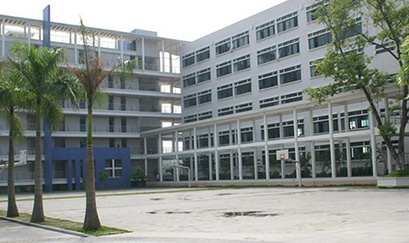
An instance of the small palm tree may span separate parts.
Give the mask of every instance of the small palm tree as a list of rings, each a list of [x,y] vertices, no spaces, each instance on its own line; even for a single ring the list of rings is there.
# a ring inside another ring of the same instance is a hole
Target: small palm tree
[[[3,68],[5,66],[0,67],[0,111],[9,127],[9,143],[8,166],[8,186],[7,190],[8,198],[8,202],[7,217],[18,217],[19,215],[15,197],[14,174],[14,156],[15,158],[14,144],[20,142],[23,137],[24,130],[21,119],[16,113],[18,109],[23,107],[23,101],[24,95],[19,87],[21,84],[17,78],[9,74],[7,67]]]
[[[63,59],[63,49],[49,49],[44,47],[37,49],[35,47],[16,43],[12,49],[11,53],[12,55],[9,60],[13,67],[11,70],[13,76],[22,82],[21,88],[27,93],[26,100],[31,101],[28,108],[36,114],[36,132],[35,155],[35,193],[33,210],[31,222],[45,222],[43,204],[42,173],[41,144],[42,118],[53,130],[58,125],[64,115],[62,115],[61,100],[69,99],[76,103],[76,99],[78,87],[76,79],[68,75],[60,70],[59,65]]]
[[[95,55],[95,50],[87,43],[94,43],[95,37],[86,29],[81,19],[81,24],[80,31],[83,39],[84,57],[83,56],[84,66],[81,68],[77,68],[71,67],[67,64],[70,71],[78,78],[79,84],[82,87],[83,95],[82,99],[86,100],[88,112],[87,119],[87,143],[86,182],[86,209],[84,223],[84,228],[90,230],[97,230],[101,225],[97,211],[95,191],[95,168],[93,150],[93,141],[92,120],[94,103],[95,105],[102,97],[107,98],[101,87],[101,83],[113,72],[118,69],[121,69],[122,74],[132,73],[133,67],[136,65],[132,61],[124,63],[120,62],[109,69],[106,68],[100,56]]]

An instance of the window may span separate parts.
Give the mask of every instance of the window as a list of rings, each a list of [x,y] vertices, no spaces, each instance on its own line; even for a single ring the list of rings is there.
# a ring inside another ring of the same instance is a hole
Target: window
[[[186,108],[190,107],[195,106],[197,105],[196,96],[196,94],[190,94],[192,95],[185,96],[184,99],[184,107]]]
[[[348,28],[344,30],[345,31],[338,36],[342,39],[344,39],[349,38],[357,35],[361,33],[362,33],[362,21],[360,17],[355,19],[356,23]]]
[[[366,142],[354,142],[350,144],[351,148],[351,159],[354,160],[365,159],[366,156],[369,152],[370,142],[368,141]]]
[[[268,73],[258,76],[259,84],[259,88],[260,90],[265,89],[270,87],[274,87],[278,85],[278,78],[277,71],[273,71],[275,72]]]
[[[195,73],[191,73],[193,74],[188,74],[190,75],[183,76],[183,86],[186,87],[192,86],[196,84],[196,78]]]
[[[126,118],[121,118],[121,131],[122,133],[126,133],[127,131],[127,122]]]
[[[114,97],[112,96],[108,96],[108,109],[110,110],[114,110]]]
[[[233,60],[234,72],[236,72],[250,68],[250,54],[248,54],[248,55],[237,58]]]
[[[182,112],[181,106],[179,105],[174,105],[173,108],[173,113],[176,114],[181,114]]]
[[[331,43],[332,39],[332,34],[328,32],[330,30],[326,29],[324,29],[310,34],[308,34],[309,42],[309,48],[310,50],[316,48],[327,45],[327,44]]]
[[[173,93],[176,94],[181,94],[181,88],[177,87],[173,87],[172,90]]]
[[[198,115],[198,119],[199,121],[202,120],[211,119],[213,117],[212,112],[213,111],[209,111],[207,112],[201,113]]]
[[[161,113],[172,113],[172,105],[168,103],[165,103],[161,104]]]
[[[202,104],[209,103],[212,101],[211,90],[211,89],[201,92],[200,91],[197,95],[198,99],[198,104]]]
[[[229,84],[227,85],[221,86],[217,88],[218,92],[217,91],[218,97],[219,101],[221,99],[229,98],[227,97],[232,97],[233,95],[233,84]]]
[[[320,75],[316,69],[316,66],[323,60],[321,59],[313,61],[310,62],[310,76],[311,78],[315,77],[320,76]]]
[[[314,117],[313,119],[314,133],[317,134],[324,133],[328,133],[329,131],[329,117],[327,114],[326,116]],[[334,131],[338,131],[338,116],[337,114],[333,114],[333,125]]]
[[[364,129],[369,127],[369,123],[368,112],[367,110],[360,110],[358,111],[348,112],[349,126],[349,127],[351,130],[360,129]]]
[[[296,38],[289,41],[287,41],[278,45],[279,58],[282,58],[299,53],[300,53],[300,51],[299,38]]]
[[[253,109],[252,104],[252,102],[249,102],[251,103],[247,103],[238,105],[235,106],[235,112],[238,113],[249,111],[251,111]]]
[[[105,160],[105,172],[108,173],[110,178],[121,178],[122,176],[122,160],[118,159],[113,159],[111,160]]]
[[[195,62],[195,53],[191,53],[182,57],[182,65],[183,67],[187,67],[193,65]]]
[[[233,50],[238,48],[249,44],[249,31],[247,31],[232,37]]]
[[[210,47],[206,47],[197,51],[196,52],[196,62],[200,62],[206,60],[210,58]]]
[[[262,40],[271,36],[275,35],[275,20],[271,21],[262,25],[256,27],[256,35],[257,41]]]
[[[251,142],[253,141],[253,127],[247,127],[249,128],[244,128],[240,129],[241,131],[241,141],[242,143]]]
[[[110,74],[108,77],[108,88],[114,88],[114,81],[112,76]]]
[[[166,93],[171,93],[171,85],[166,85],[162,84],[161,86],[160,84],[160,88],[161,92]]]
[[[288,122],[283,122],[283,137],[294,137],[294,121],[286,121]],[[298,121],[298,136],[303,136],[304,134],[304,121],[305,120],[301,119],[299,120]]]
[[[217,77],[221,77],[232,73],[232,70],[231,61],[228,61],[217,65],[216,68]]]
[[[229,145],[230,143],[230,132],[228,131],[223,131],[219,132],[219,145],[222,146]]]
[[[115,133],[115,118],[113,117],[109,117],[109,132],[113,133],[114,131]]]
[[[394,42],[389,42],[387,43],[383,43],[382,46],[375,46],[375,54],[379,54],[384,53],[389,51],[387,50],[391,50],[391,51],[395,50]]]
[[[285,84],[301,80],[301,65],[296,65],[298,66],[294,66],[280,70],[280,82],[281,84]]]
[[[330,1],[329,0],[325,0],[325,2],[319,2],[309,6],[306,8],[307,14],[307,22],[311,22],[314,21],[320,17],[317,13],[318,8],[324,4],[326,4]]]
[[[184,117],[184,122],[187,123],[196,122],[197,120],[197,115],[195,114],[193,115],[191,115]]]
[[[279,96],[275,96],[277,97],[267,98],[269,99],[260,100],[260,108],[264,108],[271,107],[279,105]]]
[[[218,115],[219,117],[228,115],[233,114],[234,114],[234,107],[232,106],[230,107],[229,107],[218,109]]]
[[[285,104],[295,102],[304,100],[303,99],[303,97],[302,92],[295,92],[297,93],[293,93],[284,95],[281,96],[281,104]]]
[[[168,127],[172,127],[172,122],[162,122],[161,124],[163,125],[160,127],[164,128]]]
[[[215,44],[216,48],[216,55],[220,55],[229,51],[230,51],[231,47],[231,38],[227,38],[229,39],[226,39]]]
[[[86,130],[86,117],[80,117],[80,132],[85,132]]]
[[[211,79],[211,70],[212,69],[208,68],[197,72],[197,83],[199,83],[207,81]]]
[[[272,46],[264,49],[257,52],[257,57],[258,65],[259,65],[270,62],[276,60],[276,46]]]
[[[121,96],[120,98],[121,106],[121,111],[126,111],[126,97]]]
[[[278,33],[294,28],[298,26],[298,16],[297,12],[293,12],[293,13],[286,15],[277,19],[277,25]]]
[[[280,123],[276,123],[272,124],[268,124],[268,139],[279,139],[280,137]],[[263,141],[264,139],[264,125],[261,125],[261,137]]]
[[[245,80],[239,81],[234,84],[235,94],[235,95],[239,95],[243,94],[250,93],[252,92],[251,81],[251,79],[247,79]]]

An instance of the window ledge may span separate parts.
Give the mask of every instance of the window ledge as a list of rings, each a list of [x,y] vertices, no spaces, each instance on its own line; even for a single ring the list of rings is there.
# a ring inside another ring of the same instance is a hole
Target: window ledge
[[[278,31],[277,29],[277,34],[275,35],[280,35],[284,34],[288,32],[299,28],[299,25],[290,29],[284,30],[286,31],[278,32]],[[277,23],[276,23],[277,25],[279,24]]]

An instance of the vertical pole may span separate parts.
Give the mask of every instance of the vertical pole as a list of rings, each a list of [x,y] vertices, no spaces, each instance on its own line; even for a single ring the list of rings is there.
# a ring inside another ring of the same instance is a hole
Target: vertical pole
[[[148,151],[147,147],[148,147],[147,143],[147,139],[148,138],[144,137],[144,148],[145,162],[144,160],[145,168],[145,176],[148,176],[148,162],[147,155]]]
[[[282,179],[285,179],[286,178],[285,169],[285,161],[283,160],[281,160],[281,172],[282,176],[281,174]],[[281,150],[284,150],[284,145],[281,145]]]
[[[194,152],[194,166],[195,172],[194,170],[195,177],[195,181],[198,181],[198,166],[197,149],[197,141],[196,136],[197,138],[197,131],[195,126],[193,129],[193,136]]]
[[[241,142],[241,136],[240,121],[238,118],[236,124],[237,130],[237,136],[238,152],[239,170],[239,180],[243,180],[243,168],[242,159]]]
[[[28,45],[31,46],[31,22],[28,22],[28,33],[27,37],[28,41]]]
[[[99,32],[98,35],[98,56],[101,57],[101,36]]]
[[[68,159],[67,162],[67,181],[68,189],[69,191],[73,190],[72,175],[72,165],[73,161],[72,159]]]
[[[280,140],[282,140],[284,136],[283,127],[283,120],[281,112],[279,115],[279,126],[280,136]]]
[[[344,106],[344,112],[345,132],[349,132],[350,126],[349,121],[348,106],[346,103]]]
[[[210,151],[208,155],[209,161],[209,180],[212,181],[213,179],[212,170],[213,172],[212,158],[212,154]]]
[[[254,169],[254,176],[255,180],[256,180],[260,179],[258,177],[258,168],[257,153],[255,152],[257,152],[256,148],[253,152]]]
[[[215,165],[216,181],[219,181],[220,179],[219,171],[220,167],[219,155],[218,146],[218,137],[217,124],[215,123],[213,128],[214,140],[215,161]]]
[[[234,164],[233,153],[230,149],[230,164],[231,176],[231,180],[234,180]]]
[[[75,161],[75,188],[76,190],[80,190],[81,188],[81,170],[80,161],[81,160],[77,159]]]
[[[316,178],[316,155],[315,146],[315,142],[311,142],[311,153],[312,169],[312,178]]]
[[[264,140],[265,144],[264,148],[265,152],[265,161],[266,179],[269,180],[270,178],[270,165],[269,156],[268,139],[268,125],[267,116],[265,113],[263,116],[264,134]],[[255,127],[254,128],[255,130]]]
[[[178,182],[180,181],[179,166],[179,156],[178,139],[178,131],[176,130],[174,135],[175,153],[176,159],[178,166],[176,168],[176,181]]]
[[[377,159],[377,152],[375,130],[375,122],[373,116],[373,112],[371,108],[368,115],[369,117],[370,128],[371,134],[371,153],[373,172],[373,177],[377,177],[378,175],[378,171],[377,164],[378,166]]]
[[[124,45],[123,36],[121,36],[120,43],[120,54],[121,62],[125,61],[124,60]]]
[[[142,70],[145,70],[145,40],[146,39],[142,38],[142,55],[141,53],[142,57]]]
[[[301,171],[300,156],[299,151],[298,132],[298,125],[297,110],[295,109],[293,109],[293,117],[294,121],[293,126],[294,131],[295,149],[295,155],[297,163],[296,164],[296,172],[297,178],[300,182],[301,176]]]
[[[3,17],[1,25],[2,39],[2,56],[5,56],[5,20]]]
[[[162,42],[162,72],[165,72],[165,43],[163,39]]]
[[[78,33],[74,32],[74,60],[75,58],[74,63],[77,64],[79,63],[78,52],[77,38],[77,34]]]
[[[163,182],[163,167],[162,152],[163,154],[162,147],[162,136],[163,135],[159,134],[158,144],[159,160],[159,168],[160,182]]]
[[[393,170],[392,156],[391,152],[389,148],[387,148],[387,164],[388,174],[390,174]],[[385,118],[387,122],[390,122],[389,103],[388,97],[384,99],[385,113]]]
[[[334,138],[333,133],[334,135],[333,119],[332,108],[332,104],[330,103],[328,104],[329,120],[330,139],[330,150],[331,166],[331,170],[332,178],[336,178],[336,166],[335,149]]]
[[[352,177],[352,168],[351,151],[350,140],[349,136],[346,140],[346,148],[347,164],[347,173],[348,177]]]
[[[314,125],[313,114],[313,110],[310,110],[309,113],[309,118],[310,136],[314,136],[315,132],[314,134]]]

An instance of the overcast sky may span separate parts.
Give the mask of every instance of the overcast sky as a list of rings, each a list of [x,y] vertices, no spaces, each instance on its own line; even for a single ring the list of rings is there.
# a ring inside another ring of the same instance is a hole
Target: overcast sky
[[[89,0],[3,0],[0,9],[0,14],[37,19],[42,19],[42,10],[47,4],[51,4],[51,21],[56,22],[75,24],[79,24],[79,16],[82,17],[86,26],[95,27],[106,29],[117,30],[128,32],[136,28],[157,31],[159,36],[170,38],[192,41],[266,9],[276,5],[285,0],[205,0],[200,1],[196,0]]]

